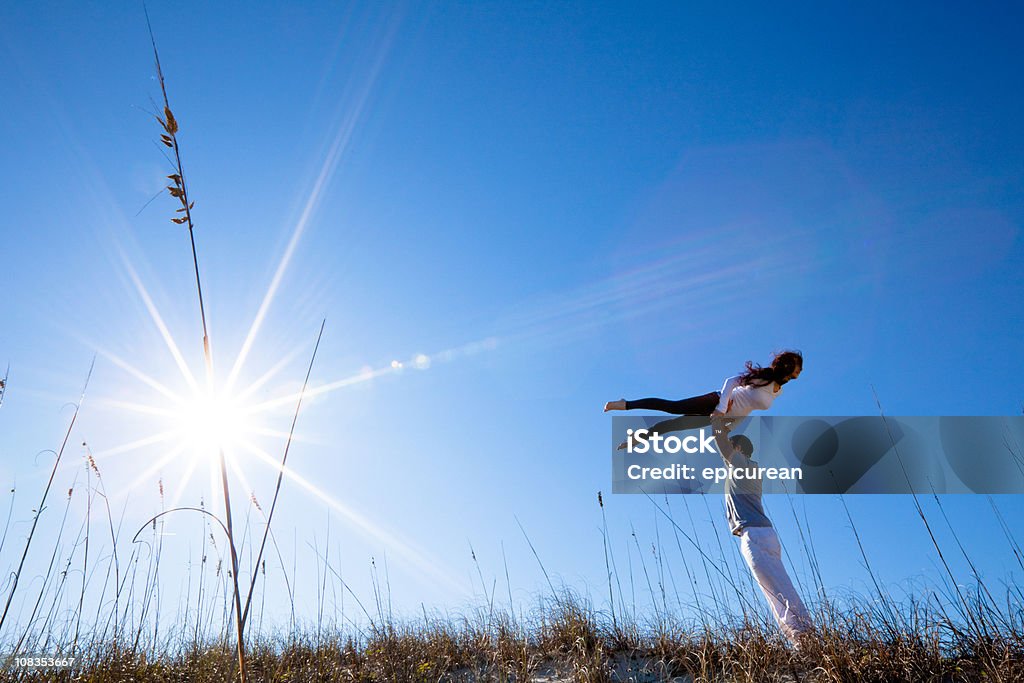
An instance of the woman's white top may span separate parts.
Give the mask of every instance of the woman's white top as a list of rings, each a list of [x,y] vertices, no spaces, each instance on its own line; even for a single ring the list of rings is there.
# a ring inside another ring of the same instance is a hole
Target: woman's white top
[[[741,385],[741,376],[737,375],[726,380],[721,392],[721,399],[716,409],[730,417],[745,417],[755,410],[766,410],[770,408],[775,398],[783,392],[781,387],[775,392],[775,382],[770,382],[765,386]],[[730,399],[732,403],[731,409],[729,405]]]

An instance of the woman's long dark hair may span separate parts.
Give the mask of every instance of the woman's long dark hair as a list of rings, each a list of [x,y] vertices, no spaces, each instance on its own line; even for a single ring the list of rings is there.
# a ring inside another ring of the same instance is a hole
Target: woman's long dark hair
[[[789,376],[798,368],[803,368],[803,357],[800,351],[788,350],[775,354],[769,367],[762,367],[749,360],[746,364],[746,370],[741,376],[740,385],[766,386],[774,382],[785,384]]]

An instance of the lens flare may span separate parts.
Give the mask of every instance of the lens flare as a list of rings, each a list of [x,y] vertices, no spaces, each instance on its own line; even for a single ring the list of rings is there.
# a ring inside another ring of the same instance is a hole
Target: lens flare
[[[170,418],[172,428],[176,430],[186,452],[201,457],[215,457],[222,451],[229,453],[253,437],[259,426],[252,419],[250,409],[235,396],[211,391],[198,391],[189,399],[178,403]]]

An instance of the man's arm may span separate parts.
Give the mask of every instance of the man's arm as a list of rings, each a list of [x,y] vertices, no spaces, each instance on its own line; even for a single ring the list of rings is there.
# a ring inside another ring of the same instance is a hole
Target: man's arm
[[[735,449],[729,438],[731,428],[732,420],[714,414],[711,419],[715,440],[719,453],[727,465],[731,467],[736,465],[733,460]]]

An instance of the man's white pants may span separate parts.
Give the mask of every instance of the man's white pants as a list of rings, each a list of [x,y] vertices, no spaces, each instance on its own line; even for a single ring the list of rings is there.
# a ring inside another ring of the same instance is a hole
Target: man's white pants
[[[740,546],[741,552],[753,575],[765,596],[782,631],[791,642],[798,645],[799,636],[810,631],[812,627],[810,617],[795,588],[782,562],[780,541],[773,527],[748,527],[740,534]]]

